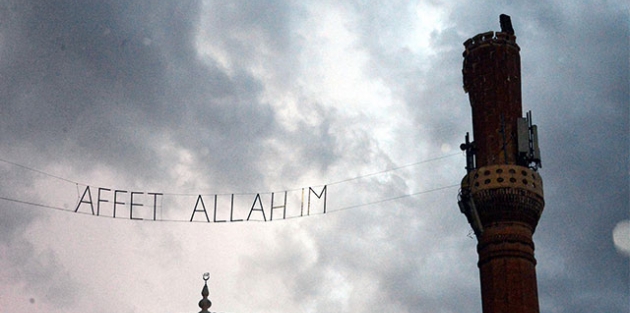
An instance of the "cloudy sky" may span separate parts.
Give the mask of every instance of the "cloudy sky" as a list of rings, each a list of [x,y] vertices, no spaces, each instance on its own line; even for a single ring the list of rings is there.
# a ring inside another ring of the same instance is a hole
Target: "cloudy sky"
[[[358,312],[482,312],[475,241],[456,203],[457,185],[465,173],[465,159],[458,147],[472,127],[469,101],[462,87],[462,42],[478,33],[499,29],[498,15],[510,14],[522,52],[523,110],[531,110],[540,133],[546,206],[535,236],[541,313],[630,311],[629,268],[629,19],[626,1],[546,1],[518,4],[474,1],[267,1],[46,1],[4,0],[0,4],[0,312],[198,312],[203,272],[210,272],[211,311],[231,313]],[[327,214],[322,214],[322,201],[313,196],[312,216],[279,220],[281,209],[274,210],[274,221],[269,222],[269,192],[276,192],[276,204],[287,189],[289,213],[299,212],[301,189],[311,187],[317,192],[327,184]],[[218,219],[229,219],[230,195],[236,194],[235,220],[253,213],[251,222],[206,223],[202,212],[196,212],[194,224],[189,221],[200,193],[212,219],[213,195],[218,195]],[[104,187],[101,217],[91,216],[89,203],[74,211],[88,184],[96,202],[98,187]],[[129,219],[130,192],[137,192],[135,211],[144,221]],[[153,212],[149,192],[164,193],[154,210],[159,221],[149,221]],[[120,203],[117,219],[111,218],[114,189]]]

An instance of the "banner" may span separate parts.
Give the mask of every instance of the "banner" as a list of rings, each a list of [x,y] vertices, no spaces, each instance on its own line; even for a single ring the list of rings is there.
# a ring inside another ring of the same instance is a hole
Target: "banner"
[[[311,187],[294,190],[268,193],[242,194],[179,195],[154,192],[120,190],[108,188],[86,186],[73,212],[118,218],[127,218],[133,220],[158,220],[218,223],[254,221],[260,221],[265,222],[326,213],[327,197],[327,184],[322,187]],[[170,205],[185,206],[190,217],[186,219],[182,217],[176,218],[158,216],[158,210],[162,212]]]
[[[358,194],[352,189],[359,188],[366,190],[367,181],[359,185],[358,181],[402,169],[459,155],[459,152],[375,172],[335,181],[326,184],[277,192],[216,194],[182,194],[147,191],[136,191],[92,186],[0,158],[0,162],[8,164],[16,168],[30,172],[33,178],[37,176],[44,177],[37,180],[37,189],[32,188],[24,192],[34,199],[19,199],[14,196],[0,195],[0,200],[61,211],[103,217],[144,221],[192,222],[207,223],[266,222],[283,220],[307,216],[324,214],[384,203],[431,192],[460,187],[458,183],[426,190],[396,195],[384,198],[375,193],[362,193],[358,198],[347,196]],[[333,197],[335,201],[329,204],[328,187],[335,185]],[[76,191],[76,196],[71,199],[59,195],[68,195]]]

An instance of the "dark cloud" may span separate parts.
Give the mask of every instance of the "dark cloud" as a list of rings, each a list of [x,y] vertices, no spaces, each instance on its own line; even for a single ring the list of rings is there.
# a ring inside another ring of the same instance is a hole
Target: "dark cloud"
[[[42,3],[18,2],[6,11],[11,18],[4,26],[4,37],[21,39],[6,41],[3,50],[3,73],[11,79],[4,80],[3,132],[13,134],[7,137],[7,144],[18,145],[28,142],[45,151],[83,163],[86,168],[101,162],[118,168],[125,163],[126,171],[145,177],[159,177],[154,173],[165,172],[157,162],[144,162],[156,156],[155,147],[169,139],[176,145],[197,154],[198,159],[211,159],[201,171],[222,180],[224,186],[244,186],[243,181],[261,184],[261,175],[256,172],[256,158],[264,152],[264,139],[271,134],[278,134],[273,112],[268,104],[260,101],[261,84],[248,70],[249,63],[237,64],[229,74],[211,59],[201,60],[195,48],[202,4],[193,1],[171,4],[117,1],[87,3],[79,7],[64,0]],[[223,40],[226,50],[238,55],[237,60],[252,60],[259,43],[278,48],[291,46],[278,41],[286,23],[282,7],[253,6],[211,6],[209,24],[201,23],[202,27],[210,27],[211,39]],[[265,34],[259,41],[239,40],[244,33],[256,37],[256,29]],[[229,173],[224,172],[226,164],[231,164]]]

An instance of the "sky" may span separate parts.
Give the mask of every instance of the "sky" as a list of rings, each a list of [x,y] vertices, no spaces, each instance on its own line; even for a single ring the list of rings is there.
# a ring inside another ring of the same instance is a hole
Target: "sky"
[[[499,29],[499,14],[510,14],[520,48],[524,112],[531,110],[539,131],[546,208],[534,235],[540,311],[545,313],[630,312],[630,254],[629,5],[624,1],[544,1],[523,3],[508,1],[139,1],[2,0],[0,4],[0,312],[198,312],[204,273],[209,272],[210,311],[227,313],[362,312],[482,312],[475,238],[457,204],[458,185],[465,173],[465,157],[458,148],[472,128],[470,104],[462,86],[463,41],[479,33]],[[280,218],[283,208],[271,209],[270,191],[279,205],[287,190],[287,219]],[[312,198],[310,215],[304,213],[302,190]],[[99,216],[92,215],[89,200],[101,206]],[[116,218],[112,218],[114,201],[121,202]],[[325,185],[326,201],[317,196]]]

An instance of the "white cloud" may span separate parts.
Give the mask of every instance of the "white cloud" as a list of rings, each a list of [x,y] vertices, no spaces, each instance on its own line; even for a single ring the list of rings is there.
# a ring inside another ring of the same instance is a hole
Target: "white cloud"
[[[625,220],[616,224],[615,228],[613,230],[612,235],[615,246],[619,252],[627,256],[630,256],[630,220]]]
[[[415,53],[421,53],[425,55],[430,55],[435,52],[431,45],[433,37],[447,26],[445,22],[446,18],[446,8],[441,5],[437,5],[428,1],[419,1],[414,8],[416,16],[413,29],[410,30],[410,35],[407,42],[408,47]]]

